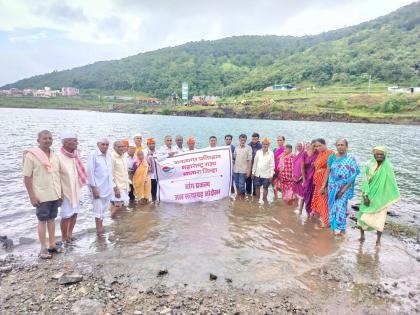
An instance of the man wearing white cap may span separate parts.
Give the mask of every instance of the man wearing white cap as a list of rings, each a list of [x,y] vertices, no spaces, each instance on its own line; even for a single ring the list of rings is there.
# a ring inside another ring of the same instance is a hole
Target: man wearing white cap
[[[136,134],[133,139],[134,142],[136,147],[135,156],[137,153],[137,152],[144,149],[142,145],[142,135],[140,134]]]
[[[87,183],[87,172],[80,159],[80,155],[77,149],[78,143],[77,134],[73,132],[66,132],[61,135],[62,142],[62,146],[58,155],[60,162],[60,174],[63,196],[63,201],[60,214],[61,218],[60,224],[62,235],[62,241],[67,244],[71,243],[74,239],[72,237],[73,230],[77,219],[77,215],[80,211],[81,206],[80,205],[82,186]]]
[[[112,170],[112,160],[111,156],[108,152],[109,144],[109,140],[105,138],[98,139],[97,144],[98,149],[90,154],[88,158],[87,168],[88,172],[88,182],[91,194],[93,213],[95,217],[96,229],[98,235],[100,235],[104,232],[103,225],[104,214],[109,208],[114,186]]]
[[[114,193],[111,199],[111,217],[114,218],[119,208],[124,205],[128,205],[129,180],[127,160],[124,151],[124,144],[117,140],[114,144],[114,152],[112,152],[112,169],[114,185]]]

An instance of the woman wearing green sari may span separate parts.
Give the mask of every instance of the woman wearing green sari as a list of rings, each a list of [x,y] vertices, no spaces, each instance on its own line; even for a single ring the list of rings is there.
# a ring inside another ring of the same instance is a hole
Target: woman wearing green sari
[[[384,227],[389,206],[399,200],[400,195],[392,166],[387,156],[387,149],[382,146],[373,148],[373,158],[363,167],[362,176],[362,200],[358,216],[358,223],[361,233],[360,242],[365,241],[364,230],[377,230],[377,237],[376,246],[379,247],[382,233]]]

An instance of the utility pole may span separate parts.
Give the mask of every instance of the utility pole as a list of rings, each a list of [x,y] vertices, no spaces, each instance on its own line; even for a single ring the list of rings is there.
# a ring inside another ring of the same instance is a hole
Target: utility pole
[[[368,91],[368,96],[370,94],[371,82],[371,73],[369,76]]]

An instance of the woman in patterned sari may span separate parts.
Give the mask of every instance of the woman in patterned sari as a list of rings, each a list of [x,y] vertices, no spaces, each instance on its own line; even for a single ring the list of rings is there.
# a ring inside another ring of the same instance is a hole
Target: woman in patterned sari
[[[363,168],[362,173],[362,200],[359,211],[357,216],[358,220],[357,222],[361,232],[360,242],[365,241],[364,230],[377,230],[377,237],[376,246],[379,247],[382,233],[384,227],[389,206],[398,201],[400,196],[393,168],[387,156],[387,151],[385,147],[381,146],[373,148],[373,156]]]
[[[348,141],[345,139],[341,139],[336,141],[337,154],[331,154],[328,160],[325,182],[323,188],[323,190],[328,183],[328,197],[329,221],[330,229],[336,233],[345,234],[346,228],[347,209],[348,201],[354,197],[354,183],[357,176],[360,172],[359,168],[355,160],[348,152]]]
[[[328,199],[325,187],[323,187],[325,181],[325,177],[326,173],[328,160],[331,154],[334,154],[334,151],[327,148],[326,143],[324,139],[320,138],[315,140],[315,145],[318,155],[314,163],[315,171],[313,178],[314,186],[314,191],[311,206],[314,212],[319,214],[323,227],[329,227],[329,221],[328,217],[329,213],[328,208]]]
[[[280,184],[278,188],[282,191],[282,200],[286,203],[290,205],[294,198],[293,189],[294,185],[293,170],[293,161],[292,146],[286,144],[284,152],[280,155],[279,162],[279,180]]]
[[[302,212],[304,202],[303,201],[303,184],[302,177],[303,179],[302,172],[302,162],[305,151],[305,143],[303,142],[298,142],[296,145],[295,150],[295,154],[293,158],[293,169],[294,185],[293,189],[294,195],[298,200],[299,213],[301,214]]]
[[[306,149],[303,155],[302,164],[301,166],[302,168],[303,196],[306,210],[308,217],[312,214],[313,210],[311,205],[312,201],[313,193],[314,189],[313,178],[315,171],[314,163],[318,155],[318,153],[315,147],[315,139],[310,143],[306,143]]]
[[[273,149],[275,165],[274,174],[272,183],[275,199],[279,198],[278,197],[278,190],[281,185],[279,175],[278,177],[279,168],[278,170],[279,164],[279,160],[282,153],[283,153],[285,149],[284,145],[285,139],[285,137],[280,135],[277,138],[277,143],[278,147],[277,149]]]

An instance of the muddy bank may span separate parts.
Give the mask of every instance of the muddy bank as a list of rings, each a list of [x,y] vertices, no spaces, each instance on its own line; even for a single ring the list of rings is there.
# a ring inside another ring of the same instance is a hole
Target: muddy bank
[[[173,274],[166,261],[160,261],[154,265],[147,278],[142,275],[142,262],[127,261],[123,258],[112,261],[105,257],[78,255],[76,249],[67,249],[65,254],[56,254],[52,260],[40,260],[33,256],[9,254],[0,261],[0,314],[7,314],[147,314],[351,314],[420,314],[420,284],[418,277],[420,269],[420,242],[411,238],[405,243],[387,233],[384,237],[382,249],[374,249],[374,236],[370,235],[364,245],[356,242],[357,231],[352,227],[346,239],[335,239],[343,247],[341,251],[300,275],[294,281],[280,280],[276,289],[238,284],[237,274],[222,275],[207,266],[205,271],[206,277],[199,286],[191,283],[188,278],[169,281]],[[349,245],[354,247],[355,256],[343,253]],[[266,276],[276,278],[278,273]],[[131,251],[130,247],[125,247],[123,251]]]
[[[294,111],[286,111],[284,110],[272,112],[255,114],[247,111],[235,112],[232,108],[226,107],[221,107],[217,108],[194,111],[170,109],[163,111],[149,110],[139,111],[136,113],[147,114],[167,115],[176,116],[199,117],[235,118],[248,119],[286,120],[299,121],[311,121],[334,122],[363,123],[393,124],[410,125],[420,125],[420,121],[417,117],[407,118],[394,117],[384,118],[362,117],[356,117],[345,113],[323,112],[316,114],[311,114],[301,113]],[[131,112],[133,111],[121,110],[115,110],[118,112]]]
[[[236,112],[230,107],[211,108],[203,110],[185,111],[167,108],[145,109],[138,109],[132,105],[126,106],[121,106],[116,109],[103,109],[92,106],[50,106],[46,107],[40,106],[27,106],[23,107],[10,105],[6,108],[17,108],[34,109],[39,108],[44,109],[67,110],[81,110],[105,112],[125,113],[151,115],[181,116],[190,117],[205,117],[228,118],[251,119],[281,120],[298,121],[344,122],[349,123],[364,123],[385,124],[408,125],[420,125],[420,119],[415,117],[409,117],[405,118],[397,117],[382,118],[368,117],[356,117],[345,113],[323,112],[316,114],[309,114],[283,110],[267,113],[261,113],[257,114],[245,111]]]

